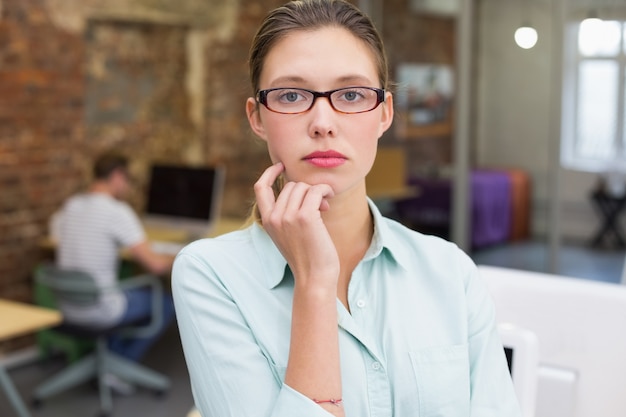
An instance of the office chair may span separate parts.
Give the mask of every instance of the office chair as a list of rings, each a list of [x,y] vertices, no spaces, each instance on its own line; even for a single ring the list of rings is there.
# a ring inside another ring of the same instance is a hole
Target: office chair
[[[122,334],[131,337],[143,337],[151,335],[159,329],[162,321],[162,287],[158,278],[150,275],[143,275],[122,280],[115,285],[116,290],[148,286],[152,288],[152,316],[148,324],[127,324],[101,328],[92,328],[70,322],[66,319],[55,330],[76,336],[94,340],[95,348],[93,352],[62,370],[35,388],[32,405],[39,406],[43,400],[95,378],[97,378],[100,401],[100,417],[108,416],[112,410],[112,398],[110,388],[105,382],[105,375],[112,374],[127,381],[154,390],[158,395],[163,393],[171,386],[168,378],[135,362],[122,357],[110,351],[107,346],[107,337],[112,334]],[[46,264],[39,267],[35,274],[36,282],[50,289],[58,306],[64,303],[78,305],[87,305],[95,303],[100,295],[108,289],[97,286],[92,276],[82,271],[62,269],[55,266]]]

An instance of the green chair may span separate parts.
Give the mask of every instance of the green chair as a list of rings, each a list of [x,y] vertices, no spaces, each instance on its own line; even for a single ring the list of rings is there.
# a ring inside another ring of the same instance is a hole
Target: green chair
[[[71,335],[51,329],[37,331],[36,336],[37,345],[39,349],[41,357],[47,358],[56,353],[62,353],[67,361],[71,363],[75,362],[86,354],[92,352],[95,347],[93,340]],[[40,306],[57,309],[54,295],[50,289],[36,282],[34,284],[34,303]],[[130,261],[122,260],[119,268],[118,275],[122,280],[138,274],[137,265]]]
[[[90,305],[96,302],[101,294],[112,289],[119,290],[147,286],[152,288],[152,318],[148,324],[115,326],[103,328],[92,328],[65,320],[55,331],[93,341],[95,349],[92,353],[73,363],[35,388],[33,399],[34,405],[40,405],[43,400],[95,378],[98,382],[100,401],[100,416],[108,416],[112,410],[112,398],[110,389],[105,382],[105,375],[112,374],[131,383],[151,389],[160,394],[166,391],[171,386],[168,378],[140,364],[121,357],[108,350],[107,343],[108,336],[114,333],[127,335],[131,337],[143,337],[151,335],[158,331],[162,322],[162,287],[159,278],[149,275],[144,275],[125,279],[116,284],[115,288],[102,288],[97,286],[91,275],[78,270],[64,270],[52,265],[42,265],[36,272],[36,283],[49,290],[56,304]]]
[[[62,353],[67,361],[71,363],[75,362],[86,354],[92,352],[95,347],[92,338],[87,339],[75,336],[52,329],[47,329],[36,332],[37,345],[42,357],[47,358],[56,353]],[[39,306],[58,309],[52,289],[35,281],[34,286],[34,302]],[[40,267],[38,265],[35,275],[37,275],[37,271]]]

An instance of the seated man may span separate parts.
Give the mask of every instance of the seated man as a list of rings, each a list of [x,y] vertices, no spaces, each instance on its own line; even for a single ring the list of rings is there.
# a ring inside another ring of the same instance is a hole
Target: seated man
[[[154,253],[151,249],[141,222],[129,204],[123,201],[130,191],[131,185],[128,170],[128,160],[120,155],[106,154],[96,160],[93,170],[94,178],[88,190],[70,197],[52,220],[52,234],[57,243],[56,263],[59,267],[89,272],[100,286],[109,287],[117,283],[120,260],[119,252],[121,248],[126,248],[132,259],[152,274],[161,275],[170,273],[173,260],[172,256]],[[148,288],[108,292],[97,304],[79,308],[64,308],[64,313],[72,322],[88,324],[92,326],[107,326],[150,318],[151,311],[151,294]],[[171,295],[166,294],[163,301],[164,322],[161,331],[152,337],[131,339],[125,338],[110,338],[109,344],[112,351],[132,360],[139,361],[146,351],[173,320],[174,312]]]

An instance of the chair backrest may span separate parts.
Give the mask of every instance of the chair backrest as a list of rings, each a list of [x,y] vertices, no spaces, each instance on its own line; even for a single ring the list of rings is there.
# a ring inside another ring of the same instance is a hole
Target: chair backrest
[[[539,362],[539,348],[537,336],[533,332],[510,323],[500,323],[498,326],[499,333],[505,350],[509,367],[515,390],[522,412],[522,417],[534,417],[535,415],[537,393]]]
[[[626,396],[623,391],[626,386],[626,333],[623,328],[626,321],[626,287],[612,283],[598,282],[539,272],[518,270],[491,266],[479,265],[481,276],[485,279],[495,304],[498,323],[510,323],[533,332],[538,339],[539,363],[535,417],[626,417]]]
[[[151,310],[149,322],[144,324],[144,319],[138,319],[138,322],[119,324],[105,327],[109,331],[116,331],[121,334],[126,334],[135,337],[150,337],[159,332],[163,321],[163,294],[162,285],[158,277],[146,274],[125,278],[120,282],[108,287],[99,286],[90,274],[80,270],[59,268],[53,264],[42,264],[35,270],[35,279],[37,283],[51,292],[55,306],[90,306],[99,302],[100,297],[110,291],[122,291],[134,288],[149,288],[151,292]],[[67,327],[81,328],[89,332],[102,330],[102,327],[92,328],[83,324],[63,323]]]
[[[50,289],[54,296],[57,304],[86,305],[92,305],[98,302],[100,291],[93,278],[90,274],[79,270],[63,269],[51,264],[47,264],[39,267],[36,272],[35,278],[38,283]]]

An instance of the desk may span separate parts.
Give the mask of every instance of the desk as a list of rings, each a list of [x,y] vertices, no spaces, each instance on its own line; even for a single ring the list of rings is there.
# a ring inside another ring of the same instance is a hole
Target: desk
[[[146,227],[146,234],[149,241],[166,241],[176,243],[189,243],[189,236],[182,230],[171,227]],[[205,237],[215,237],[241,228],[244,224],[246,219],[226,217],[218,218],[214,228]]]
[[[2,319],[0,322],[0,341],[28,334],[38,330],[58,324],[62,321],[62,317],[60,313],[54,310],[43,308],[29,304],[0,299],[0,316]],[[30,413],[27,410],[22,400],[9,377],[3,365],[0,363],[0,383],[17,413],[21,417],[30,417]]]

